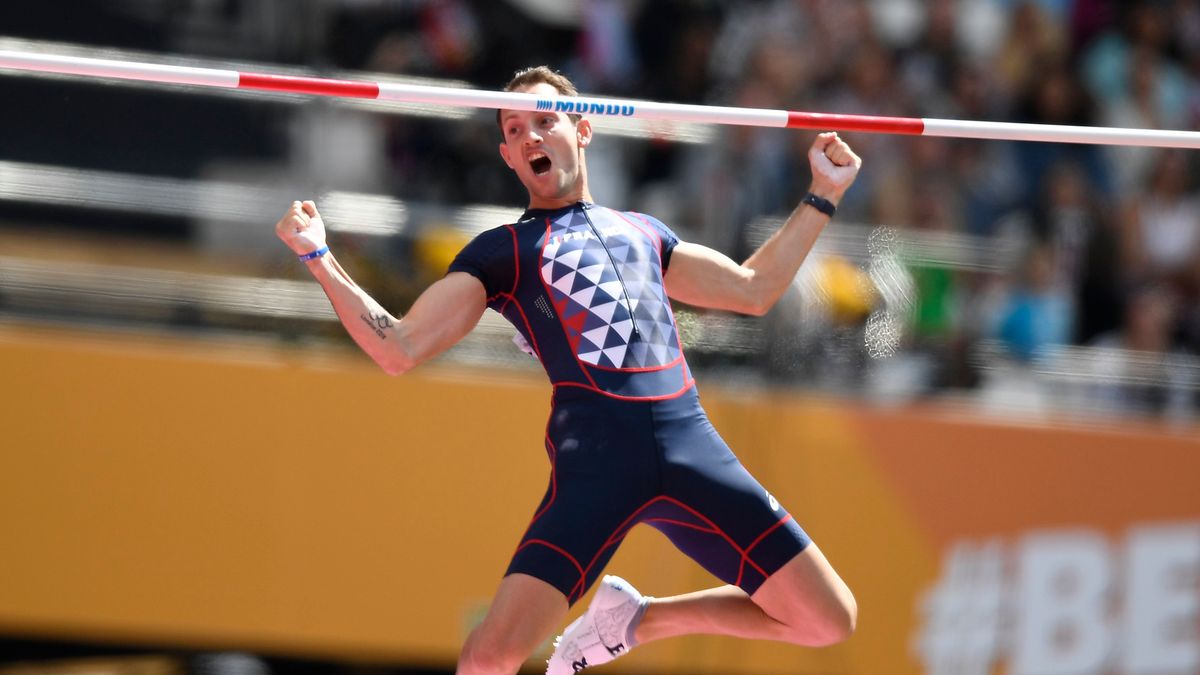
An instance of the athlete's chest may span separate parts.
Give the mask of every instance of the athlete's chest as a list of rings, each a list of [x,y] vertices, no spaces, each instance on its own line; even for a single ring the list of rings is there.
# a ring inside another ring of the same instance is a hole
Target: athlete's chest
[[[591,306],[595,290],[611,297],[627,295],[640,296],[643,283],[652,279],[661,284],[659,241],[652,231],[633,217],[606,209],[573,209],[555,218],[545,219],[528,258],[537,265],[537,276],[548,286],[586,306]]]

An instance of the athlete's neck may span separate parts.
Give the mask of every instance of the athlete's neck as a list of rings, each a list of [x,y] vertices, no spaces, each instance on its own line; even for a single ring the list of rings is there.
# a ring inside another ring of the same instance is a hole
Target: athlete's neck
[[[577,196],[568,198],[549,200],[531,199],[527,208],[530,210],[556,210],[574,205],[580,202],[594,202],[588,193]]]
[[[549,198],[530,193],[528,209],[554,210],[570,206],[581,201],[593,202],[591,195],[586,182],[581,182],[580,186],[560,196]]]

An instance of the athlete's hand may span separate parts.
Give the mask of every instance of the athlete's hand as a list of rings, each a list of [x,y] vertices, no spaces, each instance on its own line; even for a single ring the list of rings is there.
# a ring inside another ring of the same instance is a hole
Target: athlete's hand
[[[305,255],[326,246],[326,233],[322,219],[313,201],[294,201],[287,213],[278,222],[275,227],[276,235],[298,255]]]
[[[839,138],[836,132],[826,132],[818,135],[809,151],[809,157],[813,180],[811,192],[836,204],[854,181],[861,166],[862,161],[843,140]]]

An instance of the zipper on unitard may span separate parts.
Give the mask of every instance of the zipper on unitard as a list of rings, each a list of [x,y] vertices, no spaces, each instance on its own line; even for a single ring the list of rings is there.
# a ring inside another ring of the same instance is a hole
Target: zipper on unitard
[[[627,308],[629,312],[633,335],[641,340],[640,333],[634,313],[635,309],[628,294],[620,269],[612,255],[603,236],[594,223],[587,212],[587,208],[583,208],[582,211],[589,226],[599,242],[601,243],[612,266],[620,284],[622,294],[625,299]]]

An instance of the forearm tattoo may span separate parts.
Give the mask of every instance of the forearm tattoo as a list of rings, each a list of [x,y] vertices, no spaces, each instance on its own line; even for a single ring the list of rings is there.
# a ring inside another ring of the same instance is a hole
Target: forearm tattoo
[[[385,330],[394,325],[390,317],[384,312],[377,313],[369,311],[364,315],[359,316],[377,335],[381,339],[388,339]]]

